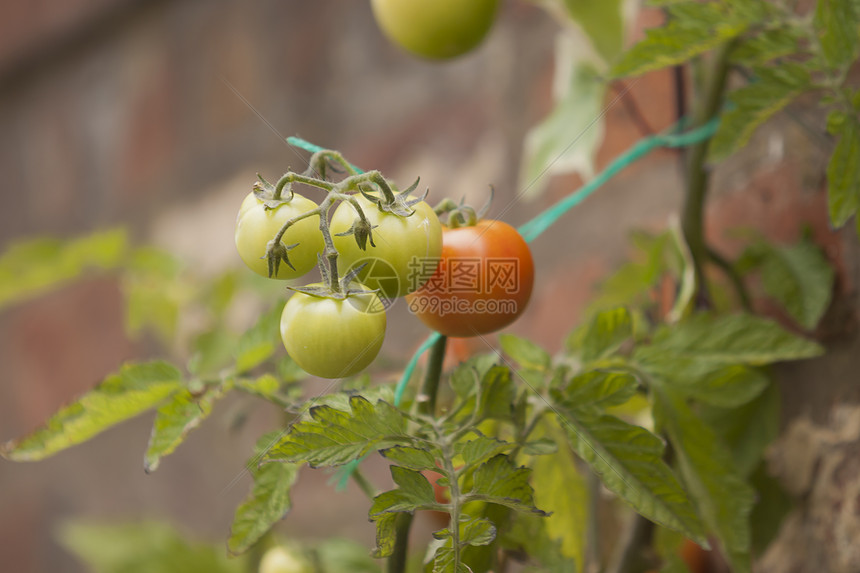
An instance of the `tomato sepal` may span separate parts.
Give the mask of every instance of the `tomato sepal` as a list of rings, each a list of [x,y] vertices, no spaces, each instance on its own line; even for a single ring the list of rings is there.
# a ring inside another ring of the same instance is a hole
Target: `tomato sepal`
[[[289,245],[284,245],[284,243],[279,241],[277,243],[273,240],[267,244],[267,252],[262,258],[267,259],[268,265],[268,274],[269,278],[277,277],[281,262],[286,263],[291,269],[296,270],[295,266],[290,261],[288,255],[289,251],[297,247],[300,243],[296,243]]]
[[[421,178],[417,178],[415,182],[406,189],[399,193],[395,193],[388,187],[377,182],[377,185],[381,187],[382,192],[378,194],[373,194],[362,186],[359,187],[359,192],[370,202],[378,207],[380,211],[394,214],[401,217],[410,217],[414,212],[413,206],[425,200],[429,192],[429,188],[419,197],[410,198],[409,196],[417,187]]]
[[[372,229],[377,228],[379,225],[371,225],[367,220],[357,216],[352,225],[348,230],[341,233],[335,233],[335,236],[355,236],[356,242],[358,246],[361,250],[366,251],[368,239],[369,240],[371,247],[377,247],[373,240]]]
[[[287,285],[288,289],[293,291],[302,293],[319,298],[328,298],[336,300],[345,300],[351,296],[374,294],[378,294],[380,289],[370,289],[355,280],[357,276],[368,263],[361,264],[348,272],[339,282],[339,290],[335,291],[331,286],[331,280],[328,268],[323,262],[320,255],[319,267],[323,276],[323,284],[317,284],[302,286],[295,286]]]
[[[294,193],[292,190],[292,182],[288,182],[284,187],[279,197],[276,187],[265,179],[260,173],[257,173],[258,181],[253,184],[252,191],[255,197],[262,202],[266,210],[272,210],[284,204],[288,204],[294,197]],[[283,191],[289,192],[287,198],[283,197]]]

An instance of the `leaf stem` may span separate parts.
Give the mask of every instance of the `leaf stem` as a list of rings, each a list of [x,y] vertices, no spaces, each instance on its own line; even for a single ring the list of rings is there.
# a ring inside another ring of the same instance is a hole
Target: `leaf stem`
[[[426,374],[416,404],[416,410],[420,415],[435,416],[436,398],[440,381],[447,342],[447,336],[440,336],[431,348]],[[406,559],[408,552],[408,538],[413,518],[411,514],[399,513],[395,524],[396,534],[394,549],[388,560],[387,573],[403,573],[405,569]],[[450,463],[446,453],[446,464]],[[452,500],[453,494],[453,485],[452,490]]]
[[[602,570],[599,542],[599,502],[601,487],[601,482],[599,477],[594,472],[588,471],[586,477],[589,496],[584,563],[584,569],[585,573],[592,573]]]
[[[735,291],[742,306],[745,311],[750,312],[752,307],[749,295],[741,277],[731,263],[721,255],[709,247],[707,250],[707,255],[710,261],[716,266],[721,269],[732,284]]]
[[[689,147],[687,167],[687,189],[684,201],[681,224],[685,239],[690,249],[697,282],[696,306],[701,308],[712,306],[704,272],[704,264],[708,257],[708,248],[705,240],[704,209],[710,174],[706,166],[707,154],[710,141],[709,139]],[[693,112],[691,128],[695,129],[702,126],[720,113],[729,69],[729,54],[735,42],[728,42],[715,51],[709,72],[706,76],[704,94],[700,104]]]
[[[408,554],[408,539],[413,519],[413,514],[402,512],[397,514],[395,525],[396,535],[393,552],[388,559],[386,569],[387,573],[405,573]]]
[[[377,493],[376,489],[358,468],[355,468],[351,474],[351,476],[360,489],[367,495],[370,500],[373,500]]]
[[[429,416],[435,416],[437,397],[447,343],[447,336],[442,335],[436,341],[431,348],[425,377],[419,394],[417,398],[417,409],[418,413]]]
[[[459,529],[461,505],[462,501],[456,471],[453,465],[453,452],[450,451],[451,446],[446,443],[443,449],[444,457],[444,470],[449,481],[450,494],[451,500],[451,507],[449,525],[454,556],[454,571],[460,571],[461,557],[460,534]]]

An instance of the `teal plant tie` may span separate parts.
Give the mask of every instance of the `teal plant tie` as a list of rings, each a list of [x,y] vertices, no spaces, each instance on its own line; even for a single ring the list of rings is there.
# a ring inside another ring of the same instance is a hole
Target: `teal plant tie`
[[[704,141],[713,136],[719,125],[719,117],[715,117],[707,123],[695,129],[681,133],[686,123],[684,118],[664,132],[642,139],[613,161],[601,172],[577,191],[559,201],[518,228],[525,240],[530,243],[548,229],[561,217],[624,169],[657,148],[677,148],[689,146]],[[433,332],[419,347],[412,356],[395,388],[394,403],[396,407],[400,406],[406,386],[414,371],[421,355],[434,345],[440,336],[439,332]],[[363,458],[348,463],[338,474],[336,489],[340,491],[344,490],[348,480],[354,470],[360,465]],[[288,137],[287,143],[315,154],[326,149],[296,137]],[[353,166],[358,173],[364,172]]]

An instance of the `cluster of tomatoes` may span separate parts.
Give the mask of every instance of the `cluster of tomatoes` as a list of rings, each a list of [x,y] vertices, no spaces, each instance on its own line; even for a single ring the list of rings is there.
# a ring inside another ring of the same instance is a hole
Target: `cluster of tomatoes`
[[[484,38],[492,27],[500,0],[372,0],[373,13],[380,28],[389,39],[411,53],[427,59],[447,59],[461,55],[475,48]]]
[[[402,201],[392,208],[378,191],[357,193],[340,202],[328,221],[320,221],[328,215],[317,203],[295,192],[288,198],[273,199],[270,189],[258,188],[244,199],[238,215],[235,237],[238,252],[248,267],[261,275],[277,279],[295,279],[308,273],[319,261],[321,266],[331,262],[330,254],[336,249],[337,273],[347,283],[334,290],[323,282],[296,289],[283,308],[280,326],[282,340],[289,355],[308,373],[325,378],[339,378],[357,374],[374,360],[382,345],[386,328],[386,307],[405,296],[413,313],[427,325],[444,335],[459,337],[477,336],[495,331],[511,323],[522,313],[531,294],[534,267],[528,245],[514,228],[500,221],[480,220],[449,214],[449,225],[443,225],[433,208],[423,200]],[[364,233],[355,230],[362,220],[369,224]],[[321,268],[323,276],[330,279],[331,269]],[[274,263],[272,253],[282,253]]]

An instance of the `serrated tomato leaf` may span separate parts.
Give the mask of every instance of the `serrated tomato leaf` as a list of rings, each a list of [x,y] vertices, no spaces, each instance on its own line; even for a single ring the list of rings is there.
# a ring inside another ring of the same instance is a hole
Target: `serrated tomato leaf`
[[[478,394],[478,411],[479,419],[496,419],[506,421],[512,418],[512,405],[515,397],[516,389],[512,379],[510,369],[504,366],[493,366],[486,373],[480,383]]]
[[[607,357],[619,349],[624,342],[632,337],[633,333],[632,317],[627,309],[622,307],[599,312],[591,322],[582,343],[581,358],[584,362],[596,360]]]
[[[498,454],[474,470],[472,487],[466,493],[468,500],[478,500],[505,506],[520,511],[533,512],[539,514],[546,514],[534,506],[534,493],[529,481],[531,469],[524,467],[516,467],[505,454]]]
[[[152,430],[148,447],[144,459],[144,466],[147,473],[154,471],[158,468],[161,458],[174,452],[177,447],[182,443],[190,431],[199,426],[201,422],[209,416],[216,401],[224,396],[226,389],[219,384],[205,388],[201,395],[194,395],[188,390],[183,390],[174,394],[169,400],[158,408]]]
[[[382,449],[396,445],[411,445],[413,440],[408,434],[406,426],[407,418],[402,411],[384,401],[372,403],[362,396],[350,396],[349,401],[350,411],[345,411],[326,405],[312,407],[309,412],[310,417],[295,424],[264,457],[263,461],[307,462],[313,467],[321,467],[341,465],[360,458],[374,449]]]
[[[183,389],[182,376],[179,370],[166,362],[157,361],[146,363],[131,363],[123,365],[117,373],[109,376],[96,387],[71,404],[64,407],[51,417],[43,427],[23,438],[7,442],[0,447],[0,455],[14,461],[36,461],[83,442],[114,425],[136,416],[145,411],[156,406],[175,392]]]
[[[672,327],[658,330],[651,345],[637,348],[633,359],[649,363],[664,363],[671,357],[704,363],[762,365],[775,362],[815,357],[824,351],[818,344],[788,332],[772,320],[747,314],[716,316],[706,313],[699,313]]]
[[[753,490],[740,475],[730,454],[714,433],[687,405],[682,397],[668,389],[657,386],[654,394],[658,402],[655,414],[668,434],[684,479],[709,530],[716,534],[733,571],[742,573],[751,571],[751,535],[749,521],[755,498]]]
[[[560,407],[555,410],[562,416],[559,422],[566,432],[572,448],[592,469],[601,479],[605,486],[642,515],[654,522],[682,533],[700,544],[707,545],[702,523],[686,492],[668,465],[663,461],[664,443],[660,438],[641,427],[629,424],[613,416],[585,411],[570,410]]]
[[[300,465],[291,463],[274,463],[257,466],[260,458],[277,438],[279,433],[273,432],[261,437],[256,444],[254,457],[249,461],[248,465],[254,478],[254,483],[250,494],[242,504],[237,508],[231,528],[231,534],[227,544],[231,553],[238,554],[247,550],[263,536],[278,521],[284,517],[291,507],[290,490],[298,477]]]
[[[398,488],[378,494],[374,499],[369,512],[370,519],[374,519],[383,513],[400,512],[412,513],[417,509],[438,509],[442,508],[436,501],[433,487],[428,480],[421,472],[398,466],[392,464],[390,471],[393,479]]]
[[[556,395],[557,400],[569,408],[606,407],[619,405],[628,401],[636,392],[639,384],[636,378],[629,372],[617,370],[592,370],[573,377],[564,389]]]

